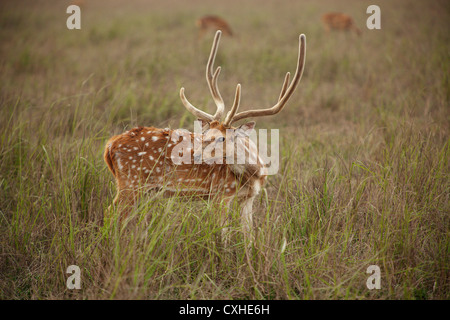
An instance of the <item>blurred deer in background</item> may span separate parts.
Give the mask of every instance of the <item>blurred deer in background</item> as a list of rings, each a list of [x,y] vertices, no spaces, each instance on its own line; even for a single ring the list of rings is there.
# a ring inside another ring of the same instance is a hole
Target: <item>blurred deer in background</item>
[[[70,5],[75,5],[81,8],[83,8],[85,5],[85,1],[83,0],[72,0],[70,3]]]
[[[219,66],[213,73],[213,67],[221,34],[221,30],[216,32],[206,69],[206,77],[209,89],[218,110],[212,115],[198,109],[185,98],[184,87],[180,91],[180,97],[187,110],[201,120],[202,126],[200,133],[195,134],[183,129],[172,130],[149,127],[138,127],[113,137],[107,142],[104,154],[105,161],[116,180],[117,192],[113,204],[122,206],[121,215],[126,216],[138,199],[141,191],[160,190],[167,196],[179,195],[205,198],[225,206],[220,220],[226,225],[229,206],[235,198],[241,207],[241,219],[245,237],[252,231],[252,203],[266,181],[267,169],[258,154],[258,150],[254,142],[248,137],[254,126],[255,122],[249,122],[236,128],[230,125],[234,122],[247,118],[274,115],[282,110],[300,82],[304,68],[306,45],[306,37],[302,34],[299,38],[299,51],[296,71],[291,83],[289,83],[290,73],[286,75],[278,101],[271,108],[245,111],[237,113],[240,104],[241,86],[237,85],[233,105],[222,122],[225,105],[218,88],[217,81],[221,70]],[[252,162],[237,162],[237,154],[231,149],[244,148]],[[182,150],[184,162],[180,161],[179,146],[185,142],[189,146]],[[222,145],[210,155],[205,149]],[[222,233],[226,233],[226,228],[222,228]]]
[[[353,19],[348,15],[341,13],[327,13],[322,16],[322,21],[325,29],[327,33],[331,30],[335,30],[354,31],[359,37],[361,34],[361,30],[358,28],[356,26]]]
[[[196,25],[199,29],[199,34],[198,39],[202,39],[205,34],[208,30],[216,31],[217,30],[221,30],[225,35],[229,36],[233,36],[233,33],[228,23],[223,19],[217,16],[212,15],[208,15],[200,18],[196,20]]]

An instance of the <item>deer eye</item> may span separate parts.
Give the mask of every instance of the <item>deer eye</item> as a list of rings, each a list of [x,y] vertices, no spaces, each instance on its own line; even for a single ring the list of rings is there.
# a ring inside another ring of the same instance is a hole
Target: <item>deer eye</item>
[[[217,141],[219,142],[223,142],[225,139],[226,138],[222,136],[218,138]]]

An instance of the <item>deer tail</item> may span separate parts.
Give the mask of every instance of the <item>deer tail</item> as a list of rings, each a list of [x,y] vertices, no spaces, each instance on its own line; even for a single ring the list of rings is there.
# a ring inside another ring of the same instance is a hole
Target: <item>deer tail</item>
[[[111,152],[111,148],[112,142],[108,142],[105,149],[104,155],[104,159],[109,169],[115,177],[115,170],[113,164],[113,160]]]

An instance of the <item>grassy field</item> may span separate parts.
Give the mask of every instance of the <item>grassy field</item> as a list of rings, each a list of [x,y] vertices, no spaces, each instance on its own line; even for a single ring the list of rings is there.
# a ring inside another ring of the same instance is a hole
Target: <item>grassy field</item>
[[[117,1],[84,1],[80,31],[66,29],[68,1],[0,1],[0,299],[450,299],[449,195],[450,37],[450,6],[448,1],[376,1],[381,8],[382,30],[368,30],[365,26],[369,1]],[[285,72],[294,70],[300,32],[307,35],[306,69],[298,90],[280,115],[257,119],[257,128],[280,129],[280,172],[269,177],[266,189],[254,203],[256,239],[247,257],[237,210],[232,214],[232,246],[225,250],[218,248],[216,237],[220,232],[217,209],[210,203],[170,199],[148,199],[134,211],[135,222],[121,225],[115,220],[105,220],[103,214],[115,195],[114,181],[102,158],[103,149],[108,137],[138,125],[193,129],[193,117],[184,109],[178,95],[183,85],[191,102],[212,112],[214,106],[203,75],[213,33],[198,41],[195,20],[203,14],[217,14],[228,20],[237,37],[222,37],[216,64],[223,66],[219,85],[226,104],[231,105],[236,84],[242,83],[242,109],[270,106],[276,102]],[[321,14],[332,11],[349,12],[362,30],[362,36],[337,32],[326,35],[320,23]],[[381,290],[368,290],[366,269],[373,264],[381,268]],[[66,286],[68,265],[81,267],[81,290],[69,290]]]

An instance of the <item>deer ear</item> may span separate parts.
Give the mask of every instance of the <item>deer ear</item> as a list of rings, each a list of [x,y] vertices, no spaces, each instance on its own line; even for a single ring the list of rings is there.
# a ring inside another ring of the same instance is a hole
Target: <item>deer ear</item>
[[[252,121],[242,125],[236,129],[236,133],[237,132],[239,136],[249,136],[252,131],[254,128],[256,124],[254,121]]]

